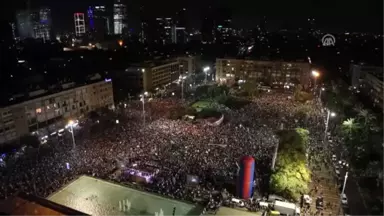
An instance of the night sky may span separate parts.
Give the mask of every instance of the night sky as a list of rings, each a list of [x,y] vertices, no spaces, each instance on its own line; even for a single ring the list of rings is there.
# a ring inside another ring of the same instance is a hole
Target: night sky
[[[382,33],[383,23],[383,0],[369,0],[365,1],[359,0],[294,0],[290,1],[286,0],[270,0],[266,1],[246,0],[195,0],[191,1],[171,0],[164,0],[160,1],[150,0],[126,0],[128,8],[128,24],[134,31],[138,30],[139,16],[139,6],[144,5],[146,15],[151,17],[162,16],[172,16],[179,9],[185,7],[188,11],[188,23],[190,27],[199,28],[201,17],[201,11],[210,5],[214,7],[231,9],[233,22],[234,27],[252,28],[256,26],[261,16],[267,16],[268,24],[268,29],[273,30],[284,28],[288,28],[292,29],[300,27],[304,25],[308,17],[312,17],[316,19],[316,23],[318,28],[329,31],[356,31],[377,32]],[[51,7],[54,28],[62,30],[71,30],[73,27],[73,12],[85,12],[87,6],[91,5],[102,4],[112,6],[112,0],[31,0],[32,7],[45,6]],[[13,20],[15,10],[26,8],[26,0],[15,0],[11,1],[1,1],[2,20]]]

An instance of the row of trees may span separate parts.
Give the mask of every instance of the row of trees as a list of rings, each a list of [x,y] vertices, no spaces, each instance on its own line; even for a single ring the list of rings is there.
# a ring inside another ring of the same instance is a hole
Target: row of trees
[[[301,128],[297,128],[293,130],[282,130],[277,133],[280,139],[275,168],[271,176],[270,183],[270,189],[275,193],[298,202],[301,196],[301,195],[309,193],[310,171],[307,165],[306,151],[309,138],[309,131]]]
[[[326,105],[330,109],[337,112],[340,120],[335,129],[335,133],[341,137],[348,153],[348,158],[350,162],[350,166],[353,171],[354,176],[357,176],[360,183],[360,186],[368,190],[370,199],[376,200],[370,206],[373,214],[382,213],[383,210],[382,205],[383,171],[383,131],[381,114],[375,114],[372,110],[364,108],[354,95],[346,88],[340,88],[335,85],[326,92],[324,97]],[[375,196],[380,198],[378,199],[374,199]]]
[[[208,101],[226,106],[226,107],[235,109],[240,108],[248,103],[248,101],[235,97],[235,94],[234,89],[224,85],[204,85],[206,86],[201,86],[197,88],[195,94],[198,99]]]

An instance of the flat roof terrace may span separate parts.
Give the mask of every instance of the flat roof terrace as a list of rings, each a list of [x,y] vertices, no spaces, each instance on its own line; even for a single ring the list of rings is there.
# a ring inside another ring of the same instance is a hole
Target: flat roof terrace
[[[82,176],[48,197],[47,199],[51,201],[85,213],[91,215],[160,215],[172,215],[175,207],[175,215],[181,216],[186,215],[200,215],[204,207],[175,200],[169,199],[164,197],[130,188],[117,184],[112,183],[102,180],[86,176]]]

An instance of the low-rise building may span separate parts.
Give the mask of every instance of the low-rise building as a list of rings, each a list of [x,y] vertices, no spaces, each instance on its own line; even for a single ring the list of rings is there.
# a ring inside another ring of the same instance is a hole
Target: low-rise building
[[[50,134],[65,126],[69,119],[76,119],[83,115],[102,107],[114,107],[113,93],[111,80],[104,80],[77,87],[75,83],[67,83],[60,86],[61,91],[44,90],[42,89],[28,93],[25,99],[0,108],[0,145],[6,143],[12,142],[25,135],[35,133],[42,137]],[[16,98],[11,98],[12,102]]]
[[[383,72],[383,68],[381,67],[371,66],[359,64],[351,64],[350,67],[349,73],[347,74],[349,78],[351,83],[350,83],[352,87],[354,87],[358,88],[361,84],[366,74],[368,74],[368,73],[374,76],[382,76]]]
[[[382,109],[383,109],[383,77],[382,73],[381,76],[377,74],[375,75],[368,73],[367,72],[363,78],[359,88],[362,92],[362,93],[370,97],[374,107],[378,107]]]
[[[115,94],[119,96],[119,100],[124,99],[130,96],[134,96],[135,97],[145,91],[150,91],[152,92],[158,88],[161,88],[172,83],[180,78],[180,75],[190,75],[196,73],[199,62],[199,58],[194,56],[184,56],[171,59],[147,61],[140,63],[131,65],[123,71],[118,71],[112,72],[114,78]]]
[[[274,61],[247,60],[245,59],[216,59],[216,81],[223,83],[224,82],[228,82],[230,80],[244,80],[251,79],[263,82],[269,85],[282,86],[289,84],[301,84],[305,86],[309,85],[310,77],[310,64],[305,62],[296,62]]]
[[[196,72],[198,65],[198,57],[194,56],[189,56],[185,57],[178,57],[177,59],[179,63],[180,73],[180,74],[184,74],[188,73],[192,74],[196,73]]]
[[[143,87],[145,91],[151,91],[157,88],[171,83],[179,78],[180,74],[179,67],[179,63],[180,62],[175,59],[171,59],[173,60],[159,61],[153,61],[144,63],[142,68],[143,78]]]

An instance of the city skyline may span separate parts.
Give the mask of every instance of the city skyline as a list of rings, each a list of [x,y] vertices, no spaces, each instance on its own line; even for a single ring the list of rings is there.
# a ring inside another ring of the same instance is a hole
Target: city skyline
[[[168,0],[160,2],[126,0],[128,26],[133,32],[138,33],[140,28],[140,20],[146,18],[154,18],[164,16],[174,16],[176,12],[182,8],[187,8],[187,26],[191,28],[200,29],[201,25],[202,9],[211,6],[214,8],[229,8],[232,15],[232,25],[236,28],[255,28],[262,16],[267,16],[268,24],[268,28],[272,31],[286,28],[291,29],[303,27],[305,25],[308,18],[314,18],[317,28],[336,32],[341,31],[382,32],[382,2],[374,0],[368,3],[360,4],[353,2],[341,1],[333,2],[329,0],[321,1],[297,1],[287,3],[283,1],[264,2],[240,1],[233,2],[229,1],[205,1],[199,0],[191,2],[180,2],[173,0]],[[68,31],[73,29],[73,14],[77,12],[86,13],[89,6],[96,5],[105,5],[112,10],[113,2],[108,2],[104,0],[87,0],[79,2],[75,1],[58,1],[52,2],[45,0],[35,1],[31,0],[31,8],[46,6],[52,8],[52,19],[55,30]],[[12,2],[3,13],[3,20],[14,21],[16,11],[25,9],[27,4],[25,0]],[[141,6],[144,6],[144,12],[139,11]]]

